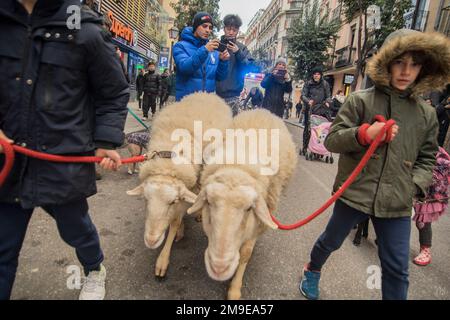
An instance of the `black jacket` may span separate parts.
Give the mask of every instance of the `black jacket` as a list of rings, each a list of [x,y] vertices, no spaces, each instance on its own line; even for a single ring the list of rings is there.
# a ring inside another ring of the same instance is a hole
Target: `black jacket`
[[[0,76],[0,128],[10,139],[31,149],[51,154],[68,155],[93,155],[96,147],[113,148],[121,145],[124,138],[123,130],[127,113],[126,107],[129,97],[129,88],[107,32],[101,26],[102,21],[91,11],[81,11],[81,28],[70,30],[65,23],[68,19],[67,6],[81,4],[78,0],[38,0],[33,13],[30,17],[17,0],[1,0],[0,5]],[[0,191],[0,201],[21,203],[22,207],[27,208],[52,204],[62,204],[90,196],[96,193],[94,164],[70,164],[54,163],[27,158],[17,153],[13,169]],[[0,155],[0,167],[5,159]]]
[[[322,79],[318,82],[313,81],[315,80],[310,80],[304,87],[302,91],[302,100],[304,104],[309,105],[309,100],[314,100],[314,105],[321,104],[327,100],[331,103],[331,91],[328,82]]]
[[[266,89],[264,98],[263,103],[263,108],[267,109],[280,117],[282,117],[285,109],[284,96],[285,93],[291,93],[293,89],[292,86],[292,81],[287,82],[278,80],[271,74],[267,74],[261,83],[261,86]]]
[[[245,107],[250,99],[251,99],[252,105],[255,106],[261,107],[264,98],[262,92],[258,89],[260,88],[256,88],[255,94],[251,94],[253,93],[250,91],[244,103],[244,105]]]
[[[252,64],[253,60],[251,57],[250,53],[244,44],[237,42],[236,43],[239,48],[239,52],[234,53],[230,51],[230,56],[228,70],[228,74],[225,80],[221,81],[217,81],[216,86],[216,94],[225,99],[226,98],[238,97],[243,89],[244,85],[245,74],[251,71]]]
[[[450,121],[450,109],[445,109],[445,105],[447,104],[445,99],[436,109],[437,115],[439,123],[439,127],[438,142],[440,146],[443,146],[449,127]]]
[[[143,90],[145,95],[154,95],[158,96],[160,94],[161,90],[161,77],[155,72],[147,72],[144,77],[144,90]]]
[[[171,80],[170,76],[162,74],[160,78],[161,84],[161,95],[163,94],[167,94],[170,92]]]
[[[145,78],[143,74],[139,74],[136,79],[136,87],[137,91],[142,92],[143,92],[144,86]]]

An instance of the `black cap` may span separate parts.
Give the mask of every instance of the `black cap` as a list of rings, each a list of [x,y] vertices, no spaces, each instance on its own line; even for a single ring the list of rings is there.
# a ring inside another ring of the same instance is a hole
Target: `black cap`
[[[201,25],[205,23],[211,23],[213,26],[213,21],[211,15],[206,12],[198,12],[194,17],[192,23],[194,33],[196,29]]]

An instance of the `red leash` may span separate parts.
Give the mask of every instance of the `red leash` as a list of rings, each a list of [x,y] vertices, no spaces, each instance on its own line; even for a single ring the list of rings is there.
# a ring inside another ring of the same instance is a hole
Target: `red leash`
[[[313,220],[331,206],[345,191],[353,182],[360,173],[367,163],[375,151],[382,142],[389,143],[391,139],[392,126],[395,125],[395,121],[391,119],[387,121],[383,116],[378,115],[374,118],[377,121],[386,123],[380,132],[373,141],[369,141],[365,131],[366,131],[368,127],[367,125],[365,129],[361,134],[363,141],[370,142],[370,146],[358,165],[349,177],[345,182],[333,196],[321,207],[312,214],[306,218],[294,224],[290,225],[284,225],[279,222],[272,214],[271,216],[273,221],[277,224],[279,229],[284,230],[293,230],[303,226]],[[381,140],[385,133],[386,137],[384,141]]]
[[[336,201],[353,182],[365,166],[375,151],[382,142],[389,143],[391,134],[392,127],[395,123],[393,119],[386,121],[383,116],[377,115],[374,120],[386,123],[377,136],[374,141],[369,141],[365,131],[367,130],[368,126],[364,126],[365,130],[360,130],[361,132],[358,138],[361,142],[370,143],[370,146],[363,158],[346,181],[332,197],[321,207],[308,217],[292,225],[283,225],[272,215],[272,220],[277,224],[279,229],[284,230],[291,230],[296,229],[308,223],[322,213]],[[99,163],[104,159],[100,157],[82,157],[64,156],[52,155],[31,150],[16,145],[12,145],[0,138],[0,145],[4,146],[5,162],[4,166],[0,172],[0,187],[1,187],[13,166],[16,151],[30,157],[48,161],[70,163]],[[123,164],[141,162],[146,161],[146,155],[121,160]],[[386,139],[382,141],[383,134],[386,134]]]
[[[18,152],[30,157],[42,160],[54,162],[67,163],[100,163],[104,158],[100,157],[90,156],[67,156],[53,155],[39,152],[35,151],[16,145],[12,145],[8,143],[4,140],[0,138],[0,145],[3,147],[5,155],[5,162],[4,166],[0,172],[0,187],[1,187],[9,174],[13,166],[15,157],[15,152]],[[140,155],[142,156],[131,157],[133,158],[122,159],[123,164],[142,162],[146,160],[146,155]]]

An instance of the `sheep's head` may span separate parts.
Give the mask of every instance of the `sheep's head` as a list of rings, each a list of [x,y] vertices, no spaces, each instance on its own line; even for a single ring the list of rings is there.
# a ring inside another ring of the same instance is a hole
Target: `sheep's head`
[[[265,201],[252,184],[246,184],[231,186],[228,184],[216,182],[212,182],[206,184],[202,189],[195,203],[188,211],[189,214],[202,210],[202,215],[203,227],[208,239],[208,247],[205,252],[205,262],[207,271],[210,277],[221,282],[230,279],[234,274],[239,264],[240,254],[240,249],[243,243],[255,236],[261,226],[259,221],[271,228],[276,229],[277,227],[272,220],[267,206]]]
[[[170,224],[178,215],[183,214],[196,199],[196,195],[187,189],[185,185],[180,180],[168,177],[149,177],[143,183],[133,190],[127,191],[127,194],[133,196],[144,195],[147,202],[147,217],[145,227],[145,231],[144,240],[147,247],[153,249],[158,248],[164,240],[166,231]]]

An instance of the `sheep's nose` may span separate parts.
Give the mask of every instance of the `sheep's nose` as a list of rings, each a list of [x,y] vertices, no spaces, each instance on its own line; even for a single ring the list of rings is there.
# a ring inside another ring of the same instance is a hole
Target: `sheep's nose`
[[[221,274],[225,272],[229,269],[231,262],[223,261],[219,262],[211,262],[211,267],[213,271],[217,274]]]
[[[152,246],[156,244],[160,237],[161,236],[150,235],[146,235],[145,238],[145,242],[147,246]]]

